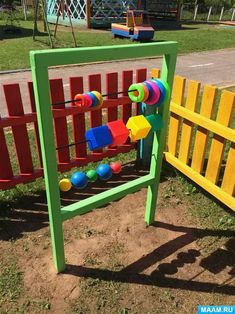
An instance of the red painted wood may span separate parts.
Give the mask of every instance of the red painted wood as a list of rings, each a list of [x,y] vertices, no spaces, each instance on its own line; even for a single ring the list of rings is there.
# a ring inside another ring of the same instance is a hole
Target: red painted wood
[[[29,140],[26,124],[21,125],[12,126],[12,130],[17,157],[20,170],[20,174],[31,173],[34,171],[33,166]],[[3,86],[9,117],[23,117],[24,113],[21,95],[20,92],[19,84],[7,84]]]
[[[26,183],[34,181],[38,178],[42,177],[43,175],[43,171],[42,169],[40,170],[35,170],[33,173],[29,174],[24,174],[15,176],[11,178],[7,179],[0,180],[0,189],[5,190],[13,187],[17,185],[17,184]]]
[[[36,142],[38,157],[39,163],[41,168],[43,168],[42,159],[41,153],[40,144],[39,134],[37,121],[35,122],[34,123],[34,129]],[[32,113],[35,114],[36,112],[35,99],[34,95],[33,84],[32,82],[28,82],[28,90],[30,102],[30,105]]]
[[[141,69],[137,69],[136,72],[136,82],[139,82],[137,83],[145,81],[147,77],[147,69],[145,68]],[[137,115],[139,110],[138,109],[138,104],[136,104],[135,113]]]
[[[89,91],[93,91],[94,90],[100,92],[101,92],[101,74],[96,74],[92,75],[89,75],[88,78],[88,85]],[[102,109],[98,109],[90,112],[90,128],[96,127],[102,125]],[[102,153],[102,151],[104,150],[100,149],[93,152],[91,153],[94,154],[98,154]]]
[[[82,113],[76,113],[72,115],[73,136],[74,143],[75,142],[84,141],[85,139],[85,132],[86,128],[85,121],[85,115],[82,111]],[[70,80],[70,99],[74,99],[75,95],[79,93],[83,93],[83,77],[71,77]],[[75,147],[75,158],[82,158],[80,157],[86,158],[87,156],[87,148],[86,150],[87,144],[83,143],[81,144],[73,146]]]
[[[1,127],[0,130],[0,182],[4,179],[9,179],[11,180],[13,176],[13,172],[12,169],[9,155],[5,137],[4,132],[4,131]],[[0,120],[1,122],[1,118],[0,116]]]
[[[58,147],[68,145],[69,141],[68,138],[67,121],[66,117],[60,117],[58,118],[54,118],[54,127],[55,133],[56,147]],[[51,103],[63,102],[65,100],[64,96],[63,83],[62,79],[52,79],[50,81]],[[60,163],[69,163],[70,161],[70,152],[69,147],[65,147],[67,148],[60,149],[57,151],[58,161]],[[61,105],[52,106],[52,107],[58,109],[64,109],[65,105],[63,104]]]
[[[106,78],[106,94],[112,94],[117,93],[118,91],[118,73],[116,72],[114,73],[107,73]],[[106,111],[106,121],[109,122],[116,120],[117,120],[118,116],[118,106],[117,106],[113,107],[108,107]],[[117,105],[118,105],[118,96],[117,94],[115,95],[108,95],[107,98],[108,99],[117,99]]]
[[[3,127],[12,126],[17,137],[17,133],[26,135],[26,142],[28,137],[26,127],[26,123],[36,123],[36,118],[35,107],[32,83],[29,83],[28,88],[32,113],[24,115],[20,92],[18,84],[14,84],[13,87],[4,87],[5,94],[9,100],[7,105],[10,109],[9,113],[9,117],[0,118],[0,142],[1,148],[0,161],[3,169],[0,168],[0,189],[7,189],[20,183],[33,182],[36,178],[44,176],[42,169],[32,171],[31,173],[21,171],[20,175],[13,176],[8,152],[3,131]],[[72,116],[74,126],[73,137],[73,141],[79,141],[84,139],[85,127],[85,114],[88,110],[81,111],[79,108],[68,105],[67,109],[63,104],[58,106],[54,106],[53,111],[54,123],[56,131],[56,138],[58,141],[57,145],[65,145],[68,143],[67,122],[66,117]],[[90,162],[100,161],[104,158],[114,156],[118,154],[127,152],[134,148],[134,144],[126,144],[120,147],[106,150],[103,152],[99,151],[87,156],[86,151],[86,144],[76,147],[75,155],[75,159],[69,159],[69,149],[64,149],[68,151],[65,159],[64,153],[59,161],[58,169],[61,171],[68,171],[73,167],[86,165]],[[123,106],[123,118],[127,119],[131,113],[129,96],[119,96],[118,100],[114,98],[104,99],[103,108],[116,108],[107,112],[109,121],[117,119],[117,111],[117,105]],[[57,80],[50,81],[51,89],[51,103],[64,101],[64,97],[62,80]],[[70,90],[71,98],[78,92],[82,92],[82,78],[70,78]],[[89,91],[96,90],[101,91],[101,74],[89,76]],[[102,110],[91,109],[91,118],[90,127],[102,125]],[[124,71],[123,78],[124,82],[122,83],[123,89],[127,90],[132,81],[132,71]],[[27,145],[21,143],[22,135],[20,135],[20,146],[24,147],[24,151],[30,152],[29,141]],[[110,81],[107,87],[110,91],[113,86]],[[108,77],[113,78],[113,74],[109,74]],[[21,132],[15,132],[19,130],[25,130]],[[144,73],[140,71],[140,76]],[[145,79],[140,77],[141,81]]]
[[[132,70],[130,71],[123,71],[122,74],[122,90],[124,91],[123,96],[128,96],[128,94],[127,92],[130,86],[133,82],[133,72]],[[127,122],[129,118],[132,114],[132,102],[130,101],[129,103],[123,106],[122,115],[122,120],[125,122],[123,123],[127,123]]]
[[[120,147],[119,147],[116,149],[110,149],[105,151],[105,152],[97,154],[90,154],[86,157],[88,158],[83,158],[72,160],[71,161],[69,164],[60,164],[58,167],[59,171],[64,172],[62,171],[67,171],[74,167],[80,167],[86,165],[91,162],[96,162],[101,160],[104,158],[111,157],[115,156],[120,153],[126,153],[133,149],[135,147],[133,143],[131,144],[124,145]]]

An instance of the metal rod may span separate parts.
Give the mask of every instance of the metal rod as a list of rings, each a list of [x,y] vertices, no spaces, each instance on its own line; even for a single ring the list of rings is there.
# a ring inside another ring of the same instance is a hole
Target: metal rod
[[[80,144],[86,143],[90,141],[91,140],[86,140],[82,141],[74,142],[73,143],[57,147],[56,146],[56,150],[67,148],[73,146]]]
[[[124,93],[137,91],[137,89],[134,90],[122,91],[114,93],[102,94],[102,98],[103,97],[109,96],[116,95]],[[50,105],[54,106],[61,105],[63,105],[64,104],[77,102],[79,100],[71,99],[73,100],[62,101],[64,102],[58,102]]]

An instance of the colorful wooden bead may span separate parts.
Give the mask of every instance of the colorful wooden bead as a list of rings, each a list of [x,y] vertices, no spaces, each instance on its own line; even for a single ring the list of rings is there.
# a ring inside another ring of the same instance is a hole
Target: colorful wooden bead
[[[69,179],[65,178],[61,180],[60,179],[59,186],[59,187],[62,192],[66,192],[70,190],[72,186],[72,185]]]
[[[117,174],[119,174],[121,172],[122,168],[122,166],[120,162],[112,162],[110,165],[111,171],[112,169],[112,173]]]
[[[129,135],[129,131],[126,126],[122,120],[115,120],[117,121],[108,122],[107,125],[111,133],[112,137],[112,146],[119,146],[125,144],[126,141]]]
[[[92,150],[92,151],[112,144],[112,136],[108,126],[104,125],[105,126],[101,126],[89,129],[85,134],[85,137],[88,144],[89,149]]]
[[[86,174],[87,177],[89,181],[94,182],[96,181],[98,176],[97,175],[96,171],[92,169],[90,170],[88,170]]]
[[[97,167],[96,171],[100,179],[105,181],[110,179],[112,175],[112,171],[110,166],[107,164],[102,164]]]
[[[86,187],[88,183],[88,180],[86,176],[83,172],[77,172],[73,173],[70,179],[71,182],[74,187],[78,189],[82,189]]]
[[[160,90],[158,86],[155,82],[149,80],[144,82],[147,86],[152,92],[148,98],[145,102],[145,104],[150,105],[155,105],[158,101],[160,97]]]
[[[163,128],[163,122],[162,118],[160,114],[155,114],[146,116],[145,117],[151,126],[151,131],[149,132],[152,132],[160,130]]]
[[[129,87],[128,94],[129,98],[134,102],[142,102],[144,98],[145,95],[144,90],[142,84],[138,83],[134,84],[133,84]]]
[[[126,126],[130,131],[129,135],[132,141],[137,141],[137,140],[145,138],[148,134],[151,129],[151,125],[149,123],[143,115],[140,115],[136,116],[130,117],[126,125]]]

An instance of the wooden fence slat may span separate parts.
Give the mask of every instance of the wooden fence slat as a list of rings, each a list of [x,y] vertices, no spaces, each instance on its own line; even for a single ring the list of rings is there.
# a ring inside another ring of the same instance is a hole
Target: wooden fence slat
[[[158,78],[160,78],[160,73],[161,73],[160,69],[154,68],[151,70],[151,77],[155,79]]]
[[[124,91],[122,95],[124,96],[128,96],[128,94],[127,92],[130,86],[133,82],[133,71],[131,70],[127,71],[123,71],[122,74],[122,90]],[[125,124],[126,124],[129,118],[132,114],[132,103],[130,100],[130,103],[123,106],[122,113],[122,119]]]
[[[69,142],[68,139],[67,121],[66,117],[60,117],[58,118],[54,118],[54,126],[55,134],[56,146],[58,147],[68,145]],[[62,79],[52,79],[50,80],[50,84],[51,102],[53,103],[62,102],[65,100],[64,96],[63,83]],[[70,152],[69,147],[65,147],[67,148],[60,149],[57,151],[58,161],[60,163],[69,163],[70,161]],[[53,108],[52,110],[64,109],[65,105],[63,103],[62,105],[58,105],[52,106]]]
[[[216,184],[218,180],[222,161],[223,155],[226,139],[220,136],[215,134],[213,137],[211,145],[205,177],[212,182]],[[219,107],[216,119],[216,123],[217,122],[225,126],[229,126],[231,119],[232,115],[232,111],[235,105],[235,94],[228,91],[223,91],[221,97]]]
[[[204,161],[206,150],[208,139],[208,137],[209,131],[199,126],[198,127],[196,134],[194,147],[193,152],[192,161],[191,165],[192,169],[200,173],[201,173],[203,169]],[[213,113],[216,97],[215,99],[216,93],[216,88],[212,86],[205,86],[204,89],[201,107],[200,111],[200,115],[209,118],[211,118]]]
[[[74,142],[81,142],[85,140],[85,132],[86,128],[85,121],[85,113],[78,113],[72,115],[72,116],[73,138]],[[79,93],[83,93],[84,90],[83,85],[83,77],[70,77],[70,99],[74,99],[75,95]],[[75,152],[75,158],[86,158],[87,156],[87,146],[86,142],[81,144],[77,145],[74,146]]]
[[[145,68],[141,68],[143,69],[137,69],[136,72],[136,81],[137,83],[145,81],[147,77],[147,69]],[[139,103],[137,103],[135,109],[135,115],[138,115],[139,113]]]
[[[171,154],[175,156],[177,151],[179,133],[180,123],[180,117],[174,113],[171,113],[170,118],[169,124],[168,139],[168,150]],[[186,79],[183,77],[179,76],[175,76],[173,85],[172,94],[172,101],[178,105],[181,106],[183,103]]]
[[[20,174],[32,174],[34,170],[33,167],[32,158],[30,148],[30,144],[26,124],[22,125],[12,126],[12,130],[16,151],[18,161],[20,169]],[[8,112],[10,117],[20,116],[24,116],[24,112],[23,107],[19,84],[8,84],[3,86]]]
[[[101,74],[96,74],[92,75],[89,75],[88,78],[88,86],[90,91],[94,91],[93,90],[97,91],[101,93],[102,92],[101,87]],[[95,127],[103,125],[102,124],[102,109],[98,109],[90,112],[90,126],[91,128]],[[103,149],[98,149],[91,153],[94,154],[99,154],[103,152]]]
[[[118,92],[118,73],[116,72],[112,73],[107,73],[106,76],[106,93],[109,94],[113,94]],[[106,121],[109,122],[114,121],[118,119],[118,108],[117,106],[115,107],[111,107],[106,109]],[[109,95],[108,94],[107,99],[117,99],[118,97],[118,95]]]
[[[180,140],[179,155],[178,159],[187,164],[188,164],[190,148],[191,145],[193,128],[194,124],[193,123],[189,121],[184,119],[182,126],[181,141]],[[195,81],[189,81],[188,91],[186,101],[185,108],[194,112],[196,108],[200,87],[200,83]]]
[[[229,151],[225,168],[225,170],[221,187],[223,191],[227,192],[230,195],[235,196],[235,143],[231,143],[231,146]]]
[[[0,130],[0,181],[6,179],[10,179],[13,177],[13,173],[11,165],[10,157],[9,156],[8,149],[5,136],[4,131],[1,127]],[[0,119],[1,121],[1,117],[0,115]]]
[[[41,152],[40,143],[39,133],[37,121],[35,122],[34,123],[34,127],[36,142],[37,149],[39,162],[41,168],[43,168]],[[34,92],[33,88],[33,84],[32,82],[28,82],[28,90],[30,101],[31,112],[34,113],[36,113],[36,108]]]

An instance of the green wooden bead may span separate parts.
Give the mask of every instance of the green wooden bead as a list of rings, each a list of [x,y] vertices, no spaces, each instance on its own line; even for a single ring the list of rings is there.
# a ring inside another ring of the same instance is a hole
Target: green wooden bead
[[[163,122],[162,118],[160,114],[151,114],[153,115],[145,116],[145,117],[148,121],[151,126],[151,128],[150,132],[152,132],[160,130],[163,128]]]
[[[92,169],[90,170],[88,170],[86,174],[87,177],[89,181],[94,182],[96,181],[98,176],[97,175],[96,171]]]

